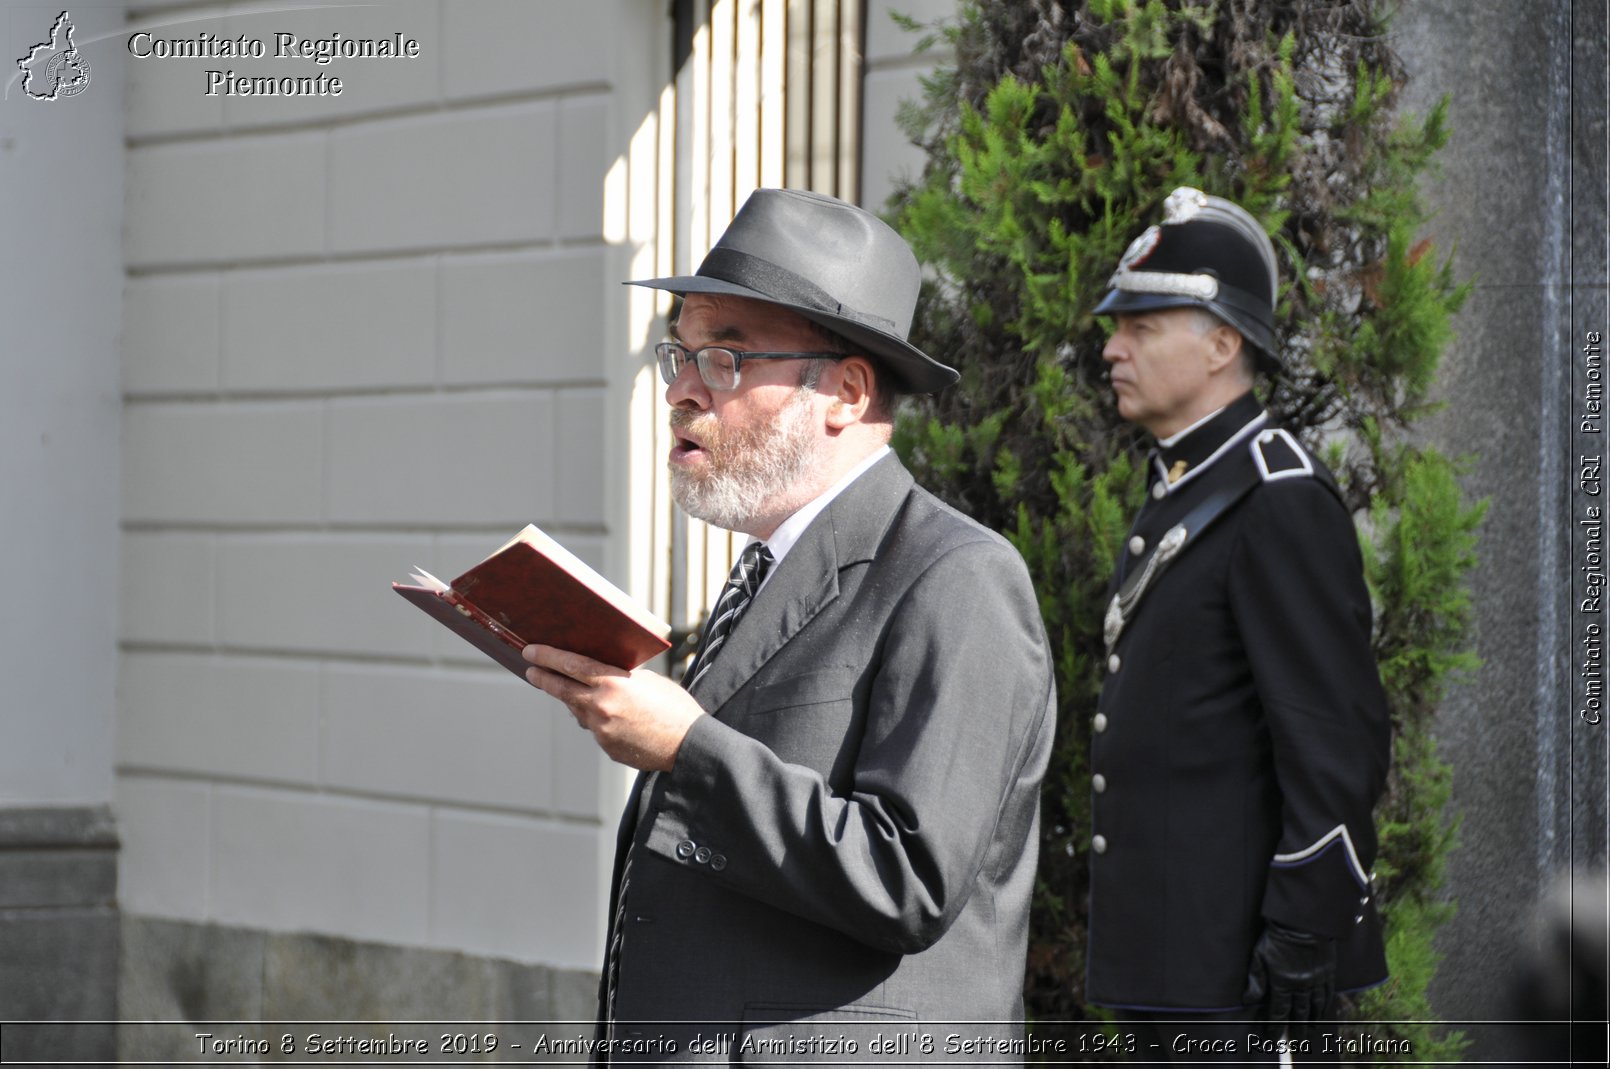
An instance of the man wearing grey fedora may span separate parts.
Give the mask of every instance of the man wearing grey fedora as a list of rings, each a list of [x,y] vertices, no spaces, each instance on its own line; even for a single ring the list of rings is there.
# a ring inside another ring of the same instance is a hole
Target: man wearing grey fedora
[[[674,498],[692,516],[753,536],[712,613],[682,686],[646,670],[624,672],[562,650],[528,646],[532,683],[562,701],[610,758],[641,770],[619,828],[608,951],[600,986],[599,1060],[660,1062],[1022,1060],[1022,975],[1037,852],[1038,794],[1051,747],[1054,713],[1052,668],[1035,597],[1024,564],[1008,543],[920,489],[888,447],[897,395],[939,391],[959,376],[907,342],[920,271],[905,241],[873,215],[829,196],[763,188],[750,198],[694,275],[634,282],[684,297],[671,337],[657,347],[675,442],[668,457]]]

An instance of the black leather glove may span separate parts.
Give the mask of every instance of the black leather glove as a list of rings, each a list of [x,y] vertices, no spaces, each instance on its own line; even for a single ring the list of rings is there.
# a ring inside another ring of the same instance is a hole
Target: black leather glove
[[[1243,1003],[1262,1008],[1269,1036],[1276,1039],[1284,1030],[1288,1039],[1295,1041],[1308,1038],[1310,1022],[1330,1020],[1333,1008],[1336,951],[1333,939],[1287,928],[1268,921],[1254,948]]]

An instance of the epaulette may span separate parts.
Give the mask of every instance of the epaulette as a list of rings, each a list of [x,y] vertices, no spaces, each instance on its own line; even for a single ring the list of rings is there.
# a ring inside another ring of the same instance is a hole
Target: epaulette
[[[1277,427],[1264,430],[1253,437],[1250,448],[1251,455],[1262,483],[1268,483],[1291,478],[1313,478],[1346,508],[1346,500],[1332,473],[1308,453],[1286,429]]]
[[[1278,427],[1264,430],[1253,437],[1250,447],[1252,456],[1262,481],[1266,483],[1286,478],[1311,477],[1315,475],[1315,466],[1307,453],[1287,430]]]

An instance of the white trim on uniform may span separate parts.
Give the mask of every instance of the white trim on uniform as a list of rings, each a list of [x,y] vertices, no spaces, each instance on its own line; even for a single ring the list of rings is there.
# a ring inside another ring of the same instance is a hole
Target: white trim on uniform
[[[1369,884],[1369,876],[1365,873],[1346,826],[1340,824],[1313,843],[1301,850],[1291,853],[1274,855],[1273,863],[1291,865],[1301,863],[1318,854],[1339,838],[1344,846],[1349,867],[1355,879],[1361,888],[1367,888]]]
[[[1171,493],[1187,483],[1201,472],[1206,470],[1221,456],[1248,436],[1251,432],[1265,423],[1268,418],[1267,412],[1261,410],[1258,415],[1250,420],[1222,445],[1200,463],[1192,467],[1175,482],[1170,484],[1167,479],[1167,470],[1164,466],[1160,456],[1154,458],[1154,464],[1163,478],[1167,493]]]
[[[1307,454],[1288,431],[1283,428],[1275,428],[1263,432],[1252,444],[1253,457],[1263,481],[1267,482],[1287,478],[1312,476],[1315,469]],[[1271,472],[1264,455],[1263,446],[1277,437],[1282,438],[1301,462],[1300,467]]]
[[[1169,272],[1120,271],[1111,278],[1109,284],[1116,290],[1134,293],[1192,297],[1201,300],[1211,300],[1217,296],[1219,289],[1219,280],[1211,274],[1181,274]]]

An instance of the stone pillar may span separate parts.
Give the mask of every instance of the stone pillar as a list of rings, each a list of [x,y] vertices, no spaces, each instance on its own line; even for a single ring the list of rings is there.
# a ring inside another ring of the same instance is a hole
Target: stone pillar
[[[1583,387],[1582,341],[1590,331],[1605,331],[1605,5],[1595,0],[1428,1],[1404,7],[1392,27],[1411,78],[1403,106],[1421,114],[1448,94],[1452,139],[1423,190],[1436,215],[1429,228],[1439,256],[1452,255],[1456,274],[1475,283],[1444,362],[1441,397],[1448,407],[1428,422],[1430,441],[1451,455],[1468,457],[1467,492],[1490,501],[1473,580],[1476,648],[1484,666],[1451,694],[1439,715],[1438,737],[1454,772],[1454,804],[1462,819],[1459,848],[1448,866],[1447,889],[1459,911],[1438,940],[1445,957],[1432,991],[1433,1006],[1443,1019],[1479,1022],[1514,1017],[1514,982],[1537,899],[1564,869],[1605,870],[1606,725],[1588,725],[1578,716],[1583,680],[1575,640],[1588,621],[1570,595],[1581,584],[1585,547],[1572,526],[1586,499],[1579,487],[1578,454],[1604,453],[1602,428],[1595,444],[1576,431]],[[1475,1027],[1473,1058],[1520,1056],[1525,1039]]]
[[[0,1019],[60,1022],[116,1019],[118,925],[115,897],[118,841],[111,817],[119,580],[119,334],[122,278],[123,75],[121,41],[112,35],[124,22],[123,3],[73,4],[69,42],[59,6],[7,4],[0,26],[0,53],[7,57],[0,121],[0,237],[8,257],[0,275],[0,373],[0,561],[4,561],[7,610],[0,618],[0,718],[5,740],[0,747]],[[63,1024],[55,1028],[7,1029],[0,1061],[42,1059],[111,1060],[110,1028]],[[27,86],[11,61],[34,56]]]

